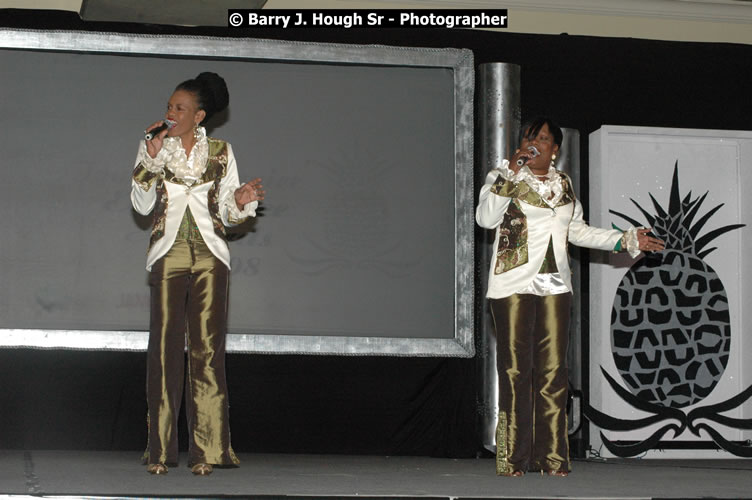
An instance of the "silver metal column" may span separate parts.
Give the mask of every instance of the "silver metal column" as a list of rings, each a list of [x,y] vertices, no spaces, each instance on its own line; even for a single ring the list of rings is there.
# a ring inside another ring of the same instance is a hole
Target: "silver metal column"
[[[567,358],[569,370],[569,380],[575,390],[582,391],[582,340],[581,303],[582,299],[581,290],[581,261],[579,247],[570,246],[570,264],[572,275],[573,296],[570,325],[569,348]],[[566,173],[571,177],[576,196],[581,194],[580,185],[580,135],[578,130],[574,129],[562,128],[563,134],[563,141],[556,162],[557,169]],[[581,400],[573,401],[572,409],[569,420],[569,434],[579,429],[581,422],[580,406]]]
[[[483,185],[487,173],[504,159],[508,158],[518,143],[521,117],[520,100],[520,66],[503,63],[488,63],[479,65],[479,106],[478,110],[479,128],[479,157],[481,166],[476,183],[478,187]],[[482,442],[484,447],[495,453],[495,431],[498,414],[498,382],[496,360],[496,344],[492,319],[487,299],[482,301],[476,349],[479,357],[479,382],[478,409]],[[484,291],[487,283],[494,235],[492,231],[485,231],[478,254],[479,275],[481,286]]]

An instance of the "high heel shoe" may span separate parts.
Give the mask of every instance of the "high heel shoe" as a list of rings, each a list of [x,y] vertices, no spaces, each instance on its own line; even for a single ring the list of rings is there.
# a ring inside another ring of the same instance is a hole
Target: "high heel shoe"
[[[210,475],[213,471],[213,467],[211,464],[203,463],[197,463],[191,468],[191,472],[195,475],[200,476],[206,476]]]
[[[147,467],[147,472],[153,475],[163,475],[168,473],[168,469],[166,465],[161,463],[157,463],[153,464],[149,464]]]

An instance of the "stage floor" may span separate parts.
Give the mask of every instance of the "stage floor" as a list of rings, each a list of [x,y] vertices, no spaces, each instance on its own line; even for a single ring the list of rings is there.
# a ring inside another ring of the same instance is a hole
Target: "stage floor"
[[[197,498],[238,497],[246,498],[307,497],[327,498],[342,497],[377,498],[425,498],[458,499],[485,498],[647,499],[652,498],[752,498],[752,460],[650,460],[574,461],[572,474],[568,478],[550,477],[532,473],[520,478],[496,477],[493,459],[441,459],[413,457],[249,454],[239,454],[242,464],[236,469],[216,469],[209,477],[193,477],[185,464],[185,456],[181,466],[171,468],[167,476],[150,476],[140,464],[138,452],[44,451],[1,450],[0,455],[0,498],[47,498],[61,496],[68,498]]]

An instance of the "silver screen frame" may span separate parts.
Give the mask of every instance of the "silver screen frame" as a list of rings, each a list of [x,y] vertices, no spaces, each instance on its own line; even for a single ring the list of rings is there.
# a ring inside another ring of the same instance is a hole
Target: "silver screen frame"
[[[447,68],[452,70],[454,80],[455,194],[454,198],[455,266],[455,290],[454,339],[355,337],[248,334],[232,334],[227,337],[227,352],[248,353],[420,356],[443,357],[473,357],[475,352],[473,333],[474,274],[473,169],[473,134],[474,64],[472,51],[466,49],[409,47],[302,42],[261,39],[66,31],[25,30],[0,28],[0,49],[13,49],[155,56],[194,57],[241,60],[314,63],[333,63],[341,65],[373,65]],[[129,331],[0,329],[0,347],[90,350],[143,351],[147,348],[148,331]]]

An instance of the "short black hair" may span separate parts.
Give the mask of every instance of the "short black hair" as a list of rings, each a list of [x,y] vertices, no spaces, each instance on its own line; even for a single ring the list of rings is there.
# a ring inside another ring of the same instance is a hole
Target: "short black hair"
[[[544,125],[548,125],[549,130],[553,136],[554,142],[560,148],[563,140],[563,134],[561,129],[551,118],[544,116],[538,116],[526,122],[521,129],[521,139],[526,138],[530,140],[534,139],[538,134]]]

